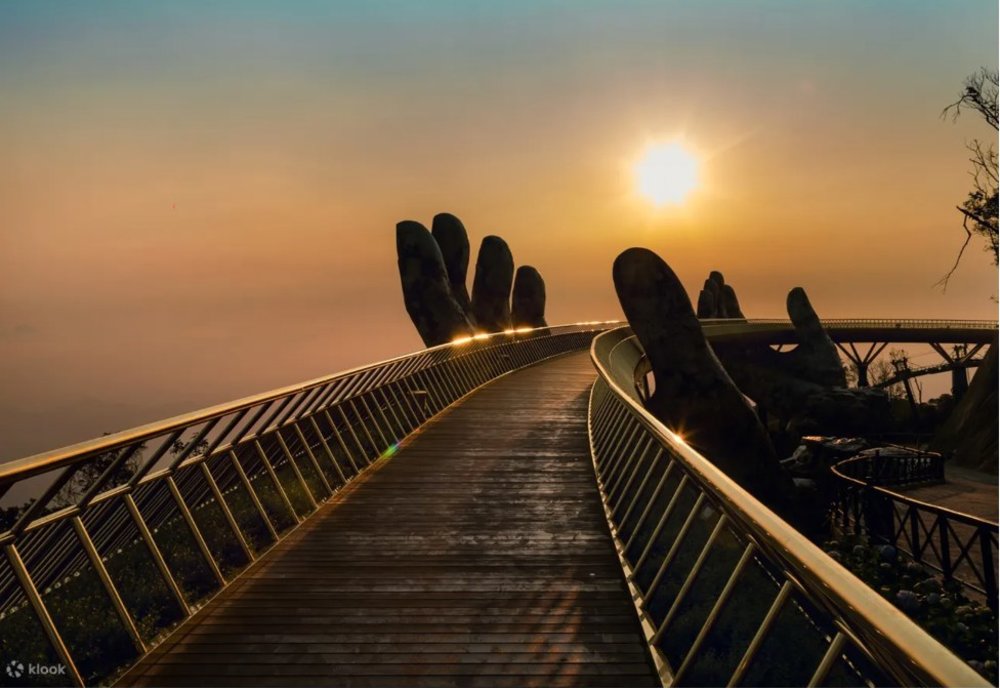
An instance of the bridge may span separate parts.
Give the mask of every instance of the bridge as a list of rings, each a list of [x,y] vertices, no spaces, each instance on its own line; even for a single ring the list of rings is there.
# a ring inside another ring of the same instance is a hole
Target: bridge
[[[481,335],[1,465],[0,656],[14,685],[429,685],[989,685],[982,677],[786,524],[645,411],[636,379],[645,359],[637,340],[619,323],[584,324]],[[837,341],[991,342],[997,323],[930,321],[825,321]],[[772,344],[792,343],[790,323],[778,321],[705,321],[708,337]]]

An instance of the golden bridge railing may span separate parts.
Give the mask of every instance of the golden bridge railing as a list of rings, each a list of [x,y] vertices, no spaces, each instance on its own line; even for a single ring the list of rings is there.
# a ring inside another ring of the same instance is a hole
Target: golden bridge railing
[[[0,546],[0,656],[8,677],[26,685],[80,685],[106,682],[149,650],[344,487],[381,458],[391,455],[412,432],[458,399],[503,374],[568,351],[585,349],[606,324],[591,323],[482,335],[176,417],[61,449],[0,465]]]
[[[654,661],[665,685],[990,685],[984,679],[900,612],[749,494],[642,408],[634,370],[643,362],[643,351],[628,328],[617,328],[595,338],[590,352],[599,375],[591,394],[589,423],[593,461],[608,520]]]

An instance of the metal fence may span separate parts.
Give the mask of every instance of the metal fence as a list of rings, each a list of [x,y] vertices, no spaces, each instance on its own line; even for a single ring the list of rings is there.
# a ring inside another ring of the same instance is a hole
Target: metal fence
[[[906,457],[878,455],[858,456],[838,463],[830,469],[839,482],[834,509],[834,526],[847,533],[864,534],[881,543],[892,545],[914,560],[940,573],[945,581],[957,580],[973,597],[984,600],[996,612],[997,605],[998,524],[890,491],[884,487],[944,481],[944,462],[940,455],[923,453]]]
[[[0,514],[0,540],[5,556],[0,561],[0,658],[20,664],[62,665],[64,673],[32,677],[33,684],[82,685],[107,681],[159,643],[166,635],[380,458],[392,455],[408,435],[459,398],[503,374],[568,351],[585,349],[604,323],[574,325],[483,335],[166,420],[0,466],[0,494],[6,503]]]
[[[606,514],[651,652],[665,685],[990,685],[978,674],[682,441],[643,408],[635,383],[643,352],[628,328],[618,328],[594,338],[591,355],[599,374],[590,399],[589,424],[593,459]]]
[[[836,475],[842,478],[852,478],[873,486],[900,487],[944,482],[945,478],[944,457],[939,453],[911,449],[904,447],[891,447],[899,451],[886,454],[877,449],[839,462],[833,467]]]

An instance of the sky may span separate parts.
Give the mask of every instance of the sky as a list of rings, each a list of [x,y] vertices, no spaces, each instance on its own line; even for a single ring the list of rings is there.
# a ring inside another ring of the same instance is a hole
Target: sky
[[[949,268],[964,237],[956,208],[971,187],[965,142],[994,133],[970,114],[954,122],[940,115],[979,66],[997,67],[996,2],[586,2],[75,2],[0,2],[0,461],[418,349],[422,346],[403,308],[394,245],[394,223],[451,211],[465,221],[474,249],[487,233],[505,237],[517,263],[535,265],[546,280],[550,324],[622,317],[610,278],[614,256],[631,245],[652,248],[668,261],[694,296],[710,270],[722,270],[750,317],[783,317],[786,291],[803,285],[821,317],[895,317],[996,318],[997,271],[978,245],[971,247],[945,293],[933,285]],[[700,161],[699,185],[679,207],[658,208],[637,193],[632,166],[651,142],[679,140]]]

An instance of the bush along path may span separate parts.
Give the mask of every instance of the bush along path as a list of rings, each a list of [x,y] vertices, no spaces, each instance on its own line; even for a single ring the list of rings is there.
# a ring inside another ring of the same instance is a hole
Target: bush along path
[[[856,535],[830,540],[823,544],[827,554],[847,568],[897,607],[994,685],[998,684],[997,643],[998,627],[996,614],[984,604],[968,598],[963,592],[961,584],[955,581],[943,582],[939,576],[917,563],[904,560],[895,547],[871,543],[865,536]]]

